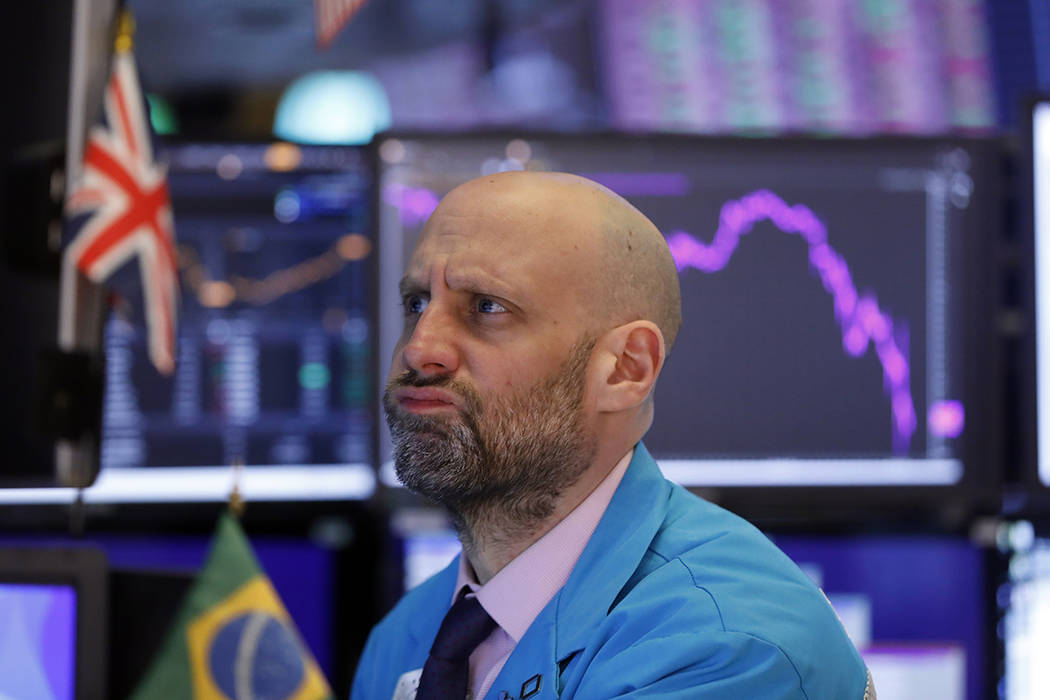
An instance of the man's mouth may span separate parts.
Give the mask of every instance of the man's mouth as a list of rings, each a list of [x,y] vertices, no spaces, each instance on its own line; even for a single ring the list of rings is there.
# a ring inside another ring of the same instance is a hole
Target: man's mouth
[[[415,414],[424,414],[446,412],[460,412],[461,399],[454,393],[434,387],[401,387],[393,390],[393,398],[396,405],[404,411]]]

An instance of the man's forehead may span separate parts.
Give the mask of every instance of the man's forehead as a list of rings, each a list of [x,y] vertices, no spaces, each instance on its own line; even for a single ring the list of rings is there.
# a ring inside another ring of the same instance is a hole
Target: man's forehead
[[[517,298],[542,302],[549,294],[563,294],[594,280],[598,263],[602,197],[593,187],[580,186],[575,179],[516,177],[499,178],[475,180],[457,188],[445,197],[426,225],[405,271],[406,278],[417,288],[430,288],[436,268],[449,286],[464,289],[476,288],[517,302]]]
[[[519,255],[507,255],[500,246],[476,245],[482,237],[465,234],[450,233],[446,235],[429,235],[421,240],[406,268],[402,286],[429,288],[435,274],[439,274],[449,288],[483,292],[507,296],[516,291],[524,291],[518,283],[531,277],[530,270],[534,262],[534,256],[527,252]]]
[[[405,281],[409,288],[424,291],[432,291],[433,285],[447,286],[451,290],[499,296],[525,310],[538,311],[541,306],[547,306],[552,294],[567,295],[577,286],[578,276],[574,274],[580,266],[568,264],[564,256],[547,254],[536,248],[517,249],[496,245],[475,245],[481,238],[466,233],[459,235],[438,236],[422,240],[406,270]]]
[[[601,218],[598,202],[572,194],[578,187],[541,182],[537,185],[529,181],[525,186],[491,185],[484,182],[468,183],[447,195],[424,228],[424,239],[431,239],[436,246],[453,245],[461,247],[475,245],[515,245],[519,253],[529,250],[552,251],[563,249],[577,249],[593,240]]]
[[[485,254],[479,251],[465,251],[433,252],[428,254],[427,249],[420,247],[406,268],[401,287],[428,287],[434,275],[438,274],[452,288],[485,290],[493,294],[509,290],[508,283],[514,276],[514,269],[505,262],[505,256]]]

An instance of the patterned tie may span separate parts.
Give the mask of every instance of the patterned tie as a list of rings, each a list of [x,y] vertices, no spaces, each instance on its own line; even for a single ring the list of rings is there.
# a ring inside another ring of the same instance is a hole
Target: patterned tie
[[[423,668],[415,700],[460,700],[466,697],[469,673],[469,656],[476,647],[489,636],[496,626],[495,622],[484,609],[476,597],[465,597],[470,588],[464,587],[443,620],[430,650],[430,654]]]

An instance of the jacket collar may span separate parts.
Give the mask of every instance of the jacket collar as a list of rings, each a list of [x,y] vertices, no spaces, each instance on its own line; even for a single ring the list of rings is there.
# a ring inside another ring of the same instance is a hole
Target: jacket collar
[[[595,627],[600,624],[638,566],[664,520],[670,488],[654,460],[643,445],[639,443],[629,466],[598,526],[565,585],[540,614],[515,648],[493,685],[490,698],[503,689],[516,697],[522,683],[542,674],[541,691],[536,697],[553,697],[556,693],[549,694],[558,677],[558,663],[584,648]]]
[[[602,621],[631,576],[636,570],[664,520],[670,488],[647,449],[639,442],[631,463],[595,532],[560,595],[556,597],[557,607],[556,615],[559,629],[557,654],[560,659],[582,648],[592,629]]]

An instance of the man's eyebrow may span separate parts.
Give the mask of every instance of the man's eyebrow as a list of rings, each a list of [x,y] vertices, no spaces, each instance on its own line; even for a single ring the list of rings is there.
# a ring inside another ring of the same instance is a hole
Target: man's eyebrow
[[[426,290],[421,284],[407,276],[404,276],[399,283],[399,291],[402,296],[413,293],[425,292]]]
[[[503,279],[484,273],[477,273],[473,271],[469,271],[456,274],[448,280],[452,290],[482,295],[489,294],[505,298],[512,296],[521,297],[520,293],[514,295]],[[430,291],[428,286],[414,278],[410,274],[406,274],[399,282],[399,292],[402,297],[411,294],[425,294]]]
[[[497,296],[506,297],[511,295],[511,290],[503,279],[487,273],[480,273],[473,271],[465,271],[450,277],[448,281],[451,288],[476,294],[492,294]]]

